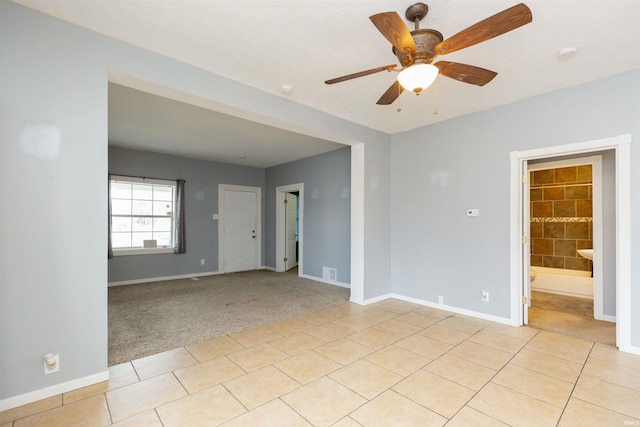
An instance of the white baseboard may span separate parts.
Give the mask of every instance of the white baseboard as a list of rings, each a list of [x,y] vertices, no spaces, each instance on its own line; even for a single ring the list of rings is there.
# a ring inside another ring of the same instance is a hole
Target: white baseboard
[[[215,275],[223,273],[216,271],[212,272],[205,272],[188,274],[171,276],[166,276],[147,278],[122,281],[112,282],[108,282],[108,287],[135,284],[139,284],[160,281],[172,280],[198,277]]]
[[[74,390],[109,380],[109,371],[107,370],[102,372],[44,388],[23,394],[0,400],[0,412],[38,401],[44,399]]]
[[[400,295],[392,293],[365,300],[362,305],[367,305],[387,299],[391,298],[409,302],[428,307],[435,308],[451,312],[481,319],[514,326],[519,326],[517,325],[513,325],[510,319],[464,309],[456,307],[439,304],[433,302]]]
[[[609,322],[616,323],[616,316],[607,315],[603,315],[603,316],[602,320],[605,321]]]
[[[350,284],[332,280],[325,279],[318,277],[308,275],[300,274],[299,273],[299,277],[316,281],[336,286],[338,286],[346,288],[351,288]]]

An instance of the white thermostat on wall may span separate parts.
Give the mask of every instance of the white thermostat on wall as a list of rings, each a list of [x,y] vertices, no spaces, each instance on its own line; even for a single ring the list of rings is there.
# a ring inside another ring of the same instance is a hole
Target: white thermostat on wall
[[[478,209],[467,209],[466,214],[469,217],[476,217],[480,214],[479,213]]]

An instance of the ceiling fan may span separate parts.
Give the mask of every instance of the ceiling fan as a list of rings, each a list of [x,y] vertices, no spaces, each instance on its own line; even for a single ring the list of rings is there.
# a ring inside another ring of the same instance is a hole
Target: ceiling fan
[[[408,7],[404,16],[416,25],[414,31],[410,31],[396,12],[386,12],[373,15],[369,18],[383,36],[393,45],[393,52],[400,62],[401,69],[396,69],[396,64],[387,65],[339,77],[325,81],[326,84],[332,84],[384,71],[399,71],[398,78],[376,102],[380,105],[388,105],[394,102],[405,89],[410,90],[418,94],[432,83],[439,74],[462,82],[482,86],[490,82],[498,73],[471,65],[445,61],[432,63],[435,58],[485,41],[513,30],[531,22],[532,16],[530,9],[522,3],[507,9],[477,23],[444,40],[443,35],[434,29],[419,29],[419,22],[427,15],[428,7],[425,3],[417,3]]]

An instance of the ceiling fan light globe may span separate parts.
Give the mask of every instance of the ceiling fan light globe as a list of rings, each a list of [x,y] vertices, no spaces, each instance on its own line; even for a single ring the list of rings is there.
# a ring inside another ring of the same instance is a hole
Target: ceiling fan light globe
[[[397,79],[401,86],[406,90],[417,93],[429,87],[435,80],[438,75],[438,69],[435,65],[422,63],[420,64],[416,64],[406,68],[399,73]]]

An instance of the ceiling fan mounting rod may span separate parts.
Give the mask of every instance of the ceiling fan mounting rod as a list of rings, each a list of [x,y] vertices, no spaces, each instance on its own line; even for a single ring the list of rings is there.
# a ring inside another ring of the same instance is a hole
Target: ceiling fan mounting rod
[[[408,21],[413,22],[415,26],[415,30],[419,30],[419,22],[427,15],[428,11],[428,7],[426,4],[419,2],[421,3],[416,3],[408,7],[405,13],[405,16]]]

